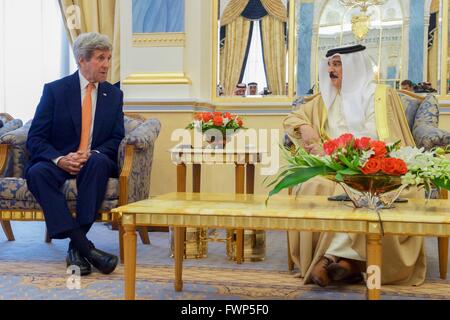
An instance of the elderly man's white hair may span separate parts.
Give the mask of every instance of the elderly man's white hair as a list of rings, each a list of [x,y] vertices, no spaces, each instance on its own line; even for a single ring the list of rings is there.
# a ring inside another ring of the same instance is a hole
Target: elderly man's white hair
[[[95,50],[108,51],[112,51],[112,46],[107,36],[97,33],[91,32],[93,33],[83,33],[78,36],[73,45],[73,50],[74,56],[76,60],[77,65],[79,66],[79,61],[81,57],[88,62],[90,60]]]

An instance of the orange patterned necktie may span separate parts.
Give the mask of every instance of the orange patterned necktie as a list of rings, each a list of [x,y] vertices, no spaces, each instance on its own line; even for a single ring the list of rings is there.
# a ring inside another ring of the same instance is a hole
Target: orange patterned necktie
[[[82,121],[81,136],[78,151],[82,151],[86,152],[88,149],[89,140],[91,128],[92,120],[92,91],[96,86],[92,83],[87,84],[87,89],[82,104]]]

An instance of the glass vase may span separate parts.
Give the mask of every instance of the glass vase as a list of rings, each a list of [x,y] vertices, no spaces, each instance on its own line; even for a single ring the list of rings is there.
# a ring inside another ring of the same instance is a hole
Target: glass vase
[[[407,186],[402,184],[400,176],[384,175],[364,175],[348,175],[343,177],[343,181],[337,181],[334,175],[330,175],[324,176],[328,179],[336,182],[340,184],[356,208],[367,208],[375,210],[392,208],[395,201]]]

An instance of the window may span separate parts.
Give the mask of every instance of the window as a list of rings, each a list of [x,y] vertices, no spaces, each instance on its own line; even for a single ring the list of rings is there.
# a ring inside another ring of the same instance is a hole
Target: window
[[[261,92],[267,86],[267,82],[264,68],[264,64],[262,47],[260,25],[260,21],[254,21],[253,25],[253,29],[251,42],[248,57],[242,82],[247,84],[250,82],[254,82],[258,83],[258,92]]]
[[[59,6],[57,0],[1,0],[0,6],[0,111],[9,113],[15,118],[21,118],[24,123],[32,118],[41,96],[44,84],[55,80],[76,70],[75,62],[68,43]]]

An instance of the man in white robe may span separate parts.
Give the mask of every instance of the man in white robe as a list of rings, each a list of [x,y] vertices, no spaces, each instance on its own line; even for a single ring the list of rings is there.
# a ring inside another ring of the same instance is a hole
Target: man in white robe
[[[414,141],[408,127],[402,105],[396,91],[375,83],[373,66],[364,46],[358,45],[330,50],[319,66],[319,82],[321,93],[315,96],[286,118],[284,122],[285,129],[292,140],[314,154],[323,154],[320,142],[335,138],[345,133],[350,133],[357,137],[365,136],[388,142],[401,141],[402,145],[414,145]],[[308,232],[289,232],[290,252],[294,262],[299,268],[301,276],[305,278],[305,284],[311,281],[321,286],[327,286],[332,280],[353,282],[361,279],[361,273],[364,269],[366,257],[364,235],[341,233],[323,233],[319,235]],[[383,258],[382,283],[420,284],[424,281],[426,267],[422,238],[390,236],[383,239]],[[334,183],[320,177],[304,183],[301,187],[301,194],[338,194],[344,191]]]

